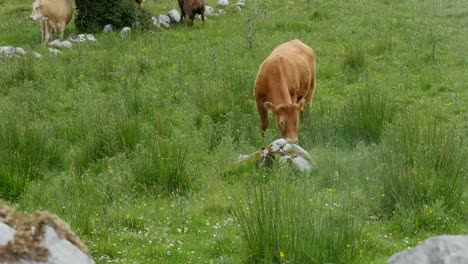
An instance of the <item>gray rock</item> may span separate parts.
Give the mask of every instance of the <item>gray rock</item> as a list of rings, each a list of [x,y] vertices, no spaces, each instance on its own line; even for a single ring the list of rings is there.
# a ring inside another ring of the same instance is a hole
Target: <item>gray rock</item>
[[[171,18],[169,16],[165,15],[159,15],[158,20],[159,25],[161,25],[167,28],[171,27],[170,26]]]
[[[13,57],[15,55],[16,49],[15,47],[11,46],[0,46],[0,54],[2,54],[8,57]]]
[[[140,30],[142,27],[140,22],[138,21],[137,21],[133,23],[132,26],[134,29]]]
[[[20,47],[16,47],[15,54],[18,54],[22,55],[26,54],[26,51]]]
[[[257,161],[261,164],[267,164],[271,162],[275,157],[279,157],[279,161],[290,163],[296,166],[299,170],[304,171],[310,171],[312,168],[314,163],[310,155],[302,148],[296,144],[292,144],[288,143],[285,139],[278,139],[273,142],[267,147],[250,155],[240,155],[238,158],[238,163],[248,160],[252,159]]]
[[[108,24],[104,27],[103,32],[106,33],[113,32],[113,26],[111,24]]]
[[[75,264],[94,264],[94,261],[88,253],[88,248],[72,230],[68,224],[55,215],[47,212],[37,212],[29,214],[24,214],[12,208],[5,205],[0,202],[0,263],[5,264],[62,264],[66,263]],[[10,245],[7,247],[3,246]]]
[[[157,18],[153,16],[152,18],[151,16],[151,20],[154,27],[159,28],[160,28],[160,27],[159,23],[158,18]]]
[[[49,256],[46,262],[42,262],[31,260],[21,259],[12,262],[8,262],[8,264],[59,264],[63,263],[76,264],[95,264],[94,260],[84,253],[77,247],[69,241],[59,236],[53,228],[47,225],[44,232],[44,238],[41,244],[48,250]],[[15,230],[6,224],[0,222],[0,246],[3,246],[14,239]]]
[[[215,11],[213,7],[209,6],[205,6],[205,15],[207,15],[207,16],[215,14]]]
[[[227,0],[218,0],[217,3],[218,6],[225,7],[228,5],[229,5],[229,1]]]
[[[177,10],[176,9],[172,9],[174,10],[169,11],[167,15],[168,16],[169,16],[171,22],[177,23],[181,21],[181,16]]]
[[[56,55],[60,54],[62,52],[59,50],[54,48],[50,48],[48,49],[51,54]]]
[[[42,57],[42,55],[34,51],[32,51],[33,57],[37,59],[43,58]]]
[[[78,34],[80,35],[70,36],[68,39],[69,41],[77,43],[75,42],[77,42],[81,43],[89,41],[94,42],[96,41],[95,37],[91,34]]]
[[[222,15],[226,14],[226,11],[222,9],[219,9],[218,12],[218,14]]]
[[[69,41],[74,42],[86,42],[87,40],[85,34],[78,34],[80,35],[70,36],[68,39]]]
[[[87,40],[92,42],[96,42],[96,38],[91,34],[86,34],[86,38]]]
[[[242,10],[240,6],[238,4],[236,7],[237,11],[241,12]]]
[[[201,20],[201,15],[199,14],[195,16],[197,17],[196,18],[200,20]],[[208,20],[208,17],[206,16],[204,17],[205,21]]]
[[[0,222],[0,246],[4,246],[10,241],[13,239],[16,232],[15,230],[8,225],[4,224],[5,223]]]
[[[388,264],[411,264],[415,263],[422,264],[431,264],[435,263],[448,264],[468,264],[468,235],[443,235],[429,238],[416,247],[395,254],[388,259]]]
[[[245,0],[238,0],[236,4],[238,6],[245,6]]]
[[[70,41],[64,40],[66,41],[61,41],[57,39],[53,41],[48,43],[49,47],[50,46],[61,48],[66,48],[71,49],[72,47],[72,43]]]
[[[125,38],[126,36],[130,34],[131,30],[129,27],[124,27],[120,32],[120,36],[121,38]]]

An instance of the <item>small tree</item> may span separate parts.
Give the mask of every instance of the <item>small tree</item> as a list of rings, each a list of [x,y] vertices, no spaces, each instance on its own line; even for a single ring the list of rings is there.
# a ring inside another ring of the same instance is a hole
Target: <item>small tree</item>
[[[113,28],[134,27],[149,28],[151,24],[150,19],[151,15],[149,11],[140,7],[134,0],[75,0],[77,15],[75,20],[76,28],[81,32],[97,32],[103,29],[104,25],[111,24],[115,27]]]

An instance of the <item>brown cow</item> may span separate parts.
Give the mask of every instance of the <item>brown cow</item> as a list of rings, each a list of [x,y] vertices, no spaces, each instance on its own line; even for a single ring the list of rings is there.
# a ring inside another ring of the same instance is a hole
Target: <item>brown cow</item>
[[[181,10],[181,17],[184,21],[186,28],[189,18],[191,21],[192,26],[196,14],[200,14],[201,16],[202,21],[204,24],[205,18],[205,12],[206,0],[178,0],[178,3]]]
[[[40,20],[41,24],[41,31],[42,43],[46,43],[50,40],[53,31],[60,31],[60,39],[63,39],[64,31],[66,25],[71,21],[73,12],[71,0],[35,0],[32,6],[33,9],[30,18],[32,20]]]
[[[271,110],[274,114],[277,128],[281,136],[291,142],[296,143],[298,139],[297,133],[299,120],[299,114],[303,109],[306,102],[309,103],[314,95],[316,79],[316,69],[315,56],[312,49],[299,40],[293,40],[277,46],[261,65],[257,75],[254,91],[254,95],[256,99],[257,108],[260,118],[262,132],[263,136],[269,125],[268,116],[268,111]]]

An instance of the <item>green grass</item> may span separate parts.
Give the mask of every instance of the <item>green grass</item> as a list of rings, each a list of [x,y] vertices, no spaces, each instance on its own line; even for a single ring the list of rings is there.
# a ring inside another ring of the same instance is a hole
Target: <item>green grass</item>
[[[0,199],[24,211],[47,210],[55,213],[68,222],[84,240],[98,263],[323,263],[385,263],[389,256],[434,235],[468,233],[467,187],[468,81],[465,41],[468,37],[465,27],[468,10],[463,1],[438,2],[434,1],[320,1],[310,0],[282,1],[248,0],[241,12],[229,5],[226,16],[208,17],[204,28],[197,19],[194,26],[186,29],[181,24],[167,30],[134,31],[123,41],[117,33],[95,35],[99,42],[78,44],[58,56],[49,55],[46,47],[40,45],[39,24],[24,20],[30,13],[30,1],[0,1],[0,45],[9,45],[37,51],[44,55],[39,61],[29,56],[0,60]],[[258,67],[275,46],[296,37],[312,47],[317,55],[317,90],[312,103],[301,115],[299,142],[314,158],[317,167],[307,174],[275,163],[269,168],[236,163],[237,155],[255,152],[278,137],[273,126],[262,139],[253,94],[253,86]],[[176,1],[148,1],[144,5],[156,15],[178,8]],[[77,33],[72,22],[66,29],[66,36]],[[208,4],[215,7],[216,1],[208,0]]]

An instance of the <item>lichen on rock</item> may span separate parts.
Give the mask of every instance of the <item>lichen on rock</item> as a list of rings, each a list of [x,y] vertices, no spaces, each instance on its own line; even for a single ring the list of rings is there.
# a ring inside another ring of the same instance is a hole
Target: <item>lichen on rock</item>
[[[279,158],[280,161],[284,161],[292,164],[297,168],[302,171],[309,171],[312,169],[314,162],[312,158],[307,151],[306,151],[298,145],[289,143],[283,138],[273,141],[269,146],[264,148],[249,155],[240,155],[238,158],[238,163],[243,162],[247,160],[254,160],[258,163],[262,165],[267,165],[271,163],[275,158]]]

